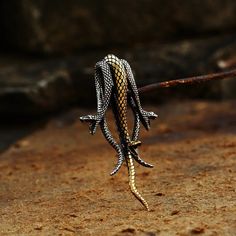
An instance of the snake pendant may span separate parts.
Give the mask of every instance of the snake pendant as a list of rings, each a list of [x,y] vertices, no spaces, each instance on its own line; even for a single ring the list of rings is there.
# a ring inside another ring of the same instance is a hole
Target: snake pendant
[[[116,165],[110,175],[114,175],[121,167],[124,161],[126,161],[128,169],[130,190],[134,195],[145,207],[149,212],[149,207],[146,201],[137,190],[135,182],[135,169],[133,160],[146,167],[152,168],[153,166],[140,158],[138,152],[138,147],[142,143],[138,140],[140,129],[140,122],[148,131],[150,127],[150,119],[154,119],[158,116],[153,112],[148,112],[142,109],[136,84],[130,65],[126,60],[117,58],[115,55],[109,54],[102,60],[95,64],[95,84],[97,99],[97,113],[94,115],[88,115],[80,117],[81,122],[85,121],[89,123],[90,134],[94,134],[96,132],[97,126],[100,126],[102,133],[110,145],[114,148],[118,155],[118,160]],[[111,105],[119,134],[119,142],[116,141],[109,130],[105,115],[109,105]],[[134,125],[131,136],[129,133],[127,118],[127,110],[128,104],[131,108],[134,116]]]

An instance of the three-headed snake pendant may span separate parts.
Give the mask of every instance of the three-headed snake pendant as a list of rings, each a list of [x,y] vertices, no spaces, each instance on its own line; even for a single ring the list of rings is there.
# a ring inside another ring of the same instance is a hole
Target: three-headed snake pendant
[[[142,144],[138,139],[140,128],[140,122],[148,130],[150,127],[150,119],[154,119],[158,116],[153,112],[148,112],[142,109],[140,102],[138,91],[131,68],[128,62],[113,55],[108,54],[103,60],[95,64],[95,83],[97,99],[97,114],[93,115],[88,115],[80,117],[81,121],[89,122],[90,126],[90,133],[94,134],[98,125],[99,125],[105,138],[116,151],[118,155],[118,161],[115,167],[111,173],[112,176],[119,170],[125,160],[128,167],[130,189],[136,198],[149,210],[148,204],[138,191],[135,184],[135,172],[133,160],[146,167],[153,167],[152,165],[142,160],[139,156],[137,147]],[[119,143],[114,139],[107,125],[105,114],[109,106],[111,104],[119,134]],[[134,115],[134,125],[132,135],[129,134],[127,119],[127,107],[128,103],[132,110]]]

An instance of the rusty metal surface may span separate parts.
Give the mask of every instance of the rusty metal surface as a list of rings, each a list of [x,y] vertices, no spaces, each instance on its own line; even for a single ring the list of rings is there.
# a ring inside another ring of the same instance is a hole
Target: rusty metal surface
[[[11,139],[11,143],[0,155],[0,235],[192,235],[196,234],[209,235],[235,235],[236,229],[236,120],[236,101],[218,102],[187,102],[183,101],[150,108],[159,114],[159,119],[154,123],[152,133],[142,132],[143,144],[140,151],[141,156],[156,166],[150,170],[137,165],[137,182],[145,197],[149,201],[151,212],[146,212],[139,203],[135,202],[128,189],[126,168],[122,167],[120,172],[111,178],[109,174],[116,160],[115,154],[99,133],[94,137],[88,134],[86,126],[78,122],[68,124],[63,117],[56,117],[40,127],[24,133],[20,139]],[[78,116],[92,111],[79,110]],[[1,143],[4,132],[8,133],[6,128],[1,134]]]
[[[214,73],[205,75],[190,77],[178,79],[167,81],[156,83],[150,84],[142,87],[138,89],[140,93],[146,93],[157,90],[157,89],[164,88],[174,87],[180,85],[193,85],[207,82],[212,81],[220,80],[225,79],[235,78],[236,76],[236,69],[235,69],[224,72],[218,73]]]

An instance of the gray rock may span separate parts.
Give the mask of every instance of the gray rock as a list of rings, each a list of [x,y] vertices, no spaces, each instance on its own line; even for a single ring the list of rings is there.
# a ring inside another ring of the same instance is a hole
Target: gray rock
[[[50,112],[62,107],[66,104],[72,102],[75,97],[72,80],[68,73],[67,64],[63,62],[42,62],[44,63],[30,64],[23,66],[12,66],[6,67],[0,70],[0,109],[1,117],[5,116],[24,115],[40,115],[46,112]]]
[[[108,52],[104,50],[94,52],[81,54],[77,57],[64,58],[55,60],[53,59],[36,63],[26,62],[19,66],[8,66],[0,67],[0,112],[1,116],[18,115],[38,115],[54,111],[62,108],[70,104],[75,104],[79,106],[96,106],[94,79],[94,66],[97,61],[102,59]],[[229,53],[236,55],[236,37],[233,35],[228,37],[212,38],[201,40],[184,41],[165,45],[144,45],[128,50],[113,50],[114,54],[129,61],[134,72],[138,87],[156,82],[215,72],[222,71],[219,67],[219,62]],[[202,85],[186,86],[169,89],[163,89],[150,93],[142,95],[142,99],[156,103],[168,100],[175,97],[187,98],[191,97],[206,98],[220,98],[229,91],[236,91],[235,82],[230,85],[230,90],[221,85],[224,83],[220,81],[214,81]],[[236,97],[236,93],[232,93],[232,96]],[[8,64],[11,64],[8,59]]]
[[[27,0],[3,0],[0,4],[0,33],[3,47],[10,49],[16,48],[21,51],[28,52],[49,53],[70,53],[80,49],[123,45],[128,46],[141,43],[171,41],[178,39],[190,38],[216,34],[234,32],[236,25],[236,2],[233,0],[204,0],[206,1],[192,0],[177,1],[169,0],[159,0],[139,1],[135,0],[125,1],[113,1],[105,0],[95,1],[89,0],[85,1],[69,0],[65,1]]]

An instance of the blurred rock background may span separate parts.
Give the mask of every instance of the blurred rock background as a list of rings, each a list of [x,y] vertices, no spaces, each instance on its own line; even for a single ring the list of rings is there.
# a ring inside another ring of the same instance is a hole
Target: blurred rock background
[[[128,60],[133,68],[139,86],[155,82],[226,70],[236,67],[236,2],[232,0],[184,0],[180,1],[162,0],[150,0],[146,1],[138,0],[122,1],[60,0],[1,0],[0,5],[0,109],[1,117],[39,115],[61,109],[70,105],[87,106],[96,106],[93,73],[94,64],[108,53],[113,53]],[[216,82],[211,82],[200,86],[165,89],[143,96],[145,101],[162,102],[174,98],[212,98],[216,99],[236,97],[236,86],[235,79]]]

